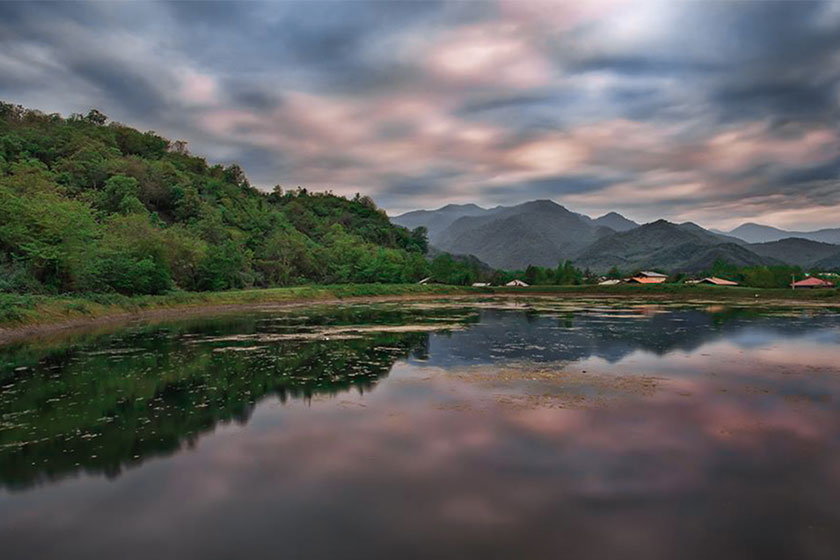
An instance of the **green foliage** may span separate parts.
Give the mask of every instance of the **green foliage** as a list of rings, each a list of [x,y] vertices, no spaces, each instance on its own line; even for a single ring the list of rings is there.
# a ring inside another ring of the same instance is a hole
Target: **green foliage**
[[[574,266],[571,261],[567,260],[558,264],[556,269],[533,266],[527,267],[525,271],[496,271],[492,280],[494,284],[503,285],[515,279],[521,280],[532,286],[544,285],[553,285],[570,286],[596,282],[597,278],[593,276],[587,271],[582,271]]]
[[[142,202],[138,199],[139,191],[139,183],[136,179],[122,175],[115,175],[106,181],[102,198],[99,206],[106,212],[124,214],[145,213],[146,209]]]
[[[764,267],[737,267],[722,261],[716,261],[709,275],[711,275],[739,282],[741,285],[758,288],[785,288],[789,287],[793,279],[800,280],[804,278],[803,270],[798,266],[783,265]]]
[[[251,187],[240,166],[210,166],[201,158],[190,155],[184,142],[171,142],[151,132],[141,132],[117,123],[106,124],[108,118],[97,110],[64,119],[0,101],[0,292],[30,293],[115,292],[122,294],[157,294],[171,289],[202,290],[281,286],[305,283],[416,282],[429,273],[429,265],[423,256],[428,248],[424,227],[411,231],[393,225],[370,198],[357,195],[350,200],[330,193],[311,193],[301,188],[285,192],[279,186],[269,195]],[[472,277],[462,271],[450,279],[462,284]]]
[[[477,265],[474,263],[458,261],[449,254],[443,254],[438,256],[432,261],[429,272],[434,281],[446,284],[461,285],[468,285],[476,281],[479,277],[479,271]]]
[[[579,285],[583,283],[583,273],[572,265],[571,261],[566,260],[562,265],[558,265],[555,276],[555,283],[561,285]]]

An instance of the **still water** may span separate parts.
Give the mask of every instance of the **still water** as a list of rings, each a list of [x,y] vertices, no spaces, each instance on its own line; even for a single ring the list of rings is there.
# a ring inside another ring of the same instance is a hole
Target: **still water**
[[[5,558],[593,558],[840,558],[840,314],[832,309],[751,309],[536,300],[530,302],[486,301],[317,307],[303,311],[263,311],[36,340],[0,347],[0,557]]]

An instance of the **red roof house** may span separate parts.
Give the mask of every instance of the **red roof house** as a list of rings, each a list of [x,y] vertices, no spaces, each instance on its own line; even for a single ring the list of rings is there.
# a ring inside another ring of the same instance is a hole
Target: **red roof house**
[[[667,277],[663,276],[652,277],[642,276],[635,276],[628,280],[629,283],[648,284],[660,284],[666,282]]]
[[[793,289],[800,288],[829,288],[834,287],[833,283],[822,279],[817,277],[812,276],[799,281],[794,282],[790,285]]]

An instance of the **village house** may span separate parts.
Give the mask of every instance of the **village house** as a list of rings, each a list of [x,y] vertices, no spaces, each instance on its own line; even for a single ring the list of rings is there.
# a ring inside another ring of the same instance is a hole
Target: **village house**
[[[737,286],[740,284],[738,282],[732,281],[717,277],[706,277],[693,283],[700,284],[706,284],[720,286]]]
[[[660,284],[666,282],[667,278],[667,275],[650,271],[642,271],[627,280],[628,283],[645,284]]]
[[[790,286],[794,289],[801,288],[806,288],[810,289],[817,288],[830,288],[834,287],[834,283],[817,277],[812,276],[802,280],[793,282]]]

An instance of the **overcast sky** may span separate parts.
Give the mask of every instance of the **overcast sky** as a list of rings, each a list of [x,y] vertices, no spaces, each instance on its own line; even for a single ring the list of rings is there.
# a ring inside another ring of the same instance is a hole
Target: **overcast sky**
[[[781,2],[514,2],[493,2],[124,3],[0,3],[0,99],[66,115],[96,107],[117,121],[189,142],[190,150],[215,162],[240,162],[254,185],[369,194],[390,213],[468,202],[489,206],[547,198],[594,216],[614,209],[640,221],[664,218],[726,228],[747,220],[800,229],[840,225],[840,3]]]

